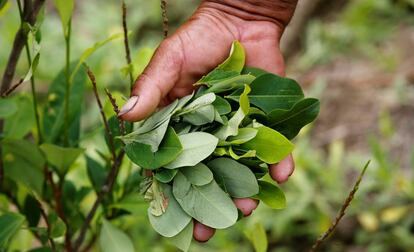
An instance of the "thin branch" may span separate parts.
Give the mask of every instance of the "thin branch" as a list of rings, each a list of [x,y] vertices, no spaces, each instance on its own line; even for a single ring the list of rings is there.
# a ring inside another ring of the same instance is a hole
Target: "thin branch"
[[[9,56],[3,76],[0,90],[0,94],[6,92],[9,88],[13,79],[19,57],[27,39],[27,35],[29,31],[20,27],[15,36],[13,43],[12,49]],[[34,25],[36,19],[38,15],[40,10],[43,6],[45,0],[36,0],[31,4],[32,1],[25,1],[25,4],[23,12],[24,16],[24,21],[30,23],[28,24]]]
[[[108,89],[105,89],[105,91],[109,99],[115,113],[117,116],[120,112],[120,111],[115,99],[109,91]],[[121,134],[124,135],[126,134],[125,125],[125,121],[121,120],[118,117],[119,126]]]
[[[167,38],[168,34],[169,27],[168,22],[169,22],[167,14],[167,1],[165,0],[161,0],[161,6],[163,22],[163,28],[164,38]]]
[[[52,251],[56,251],[56,247],[54,242],[52,238],[50,237],[51,231],[51,226],[46,212],[43,207],[42,203],[37,199],[36,200],[36,201],[40,210],[40,213],[46,224],[48,236],[48,239],[52,249]]]
[[[105,129],[109,144],[109,148],[112,155],[113,160],[115,163],[116,157],[117,159],[113,136],[108,123],[106,116],[104,112],[103,106],[98,93],[97,89],[96,78],[95,76],[90,69],[85,63],[84,65],[86,69],[87,73],[87,74],[92,84],[94,94],[98,105]]]
[[[126,1],[122,1],[122,22],[124,37],[124,44],[126,56],[126,60],[128,65],[128,69],[130,81],[130,90],[132,90],[133,82],[134,84],[133,73],[133,66],[131,58],[129,42],[128,38],[127,19],[127,8],[125,2]]]
[[[86,252],[90,251],[92,247],[95,243],[97,239],[98,235],[97,237],[97,234],[93,234],[92,238],[90,240],[85,247],[80,250],[82,252]]]
[[[73,246],[73,250],[76,251],[79,249],[83,242],[87,231],[91,222],[94,217],[99,206],[103,200],[106,195],[111,192],[114,184],[118,175],[120,166],[125,153],[122,149],[116,156],[114,144],[113,136],[108,124],[106,117],[103,111],[103,107],[98,95],[96,83],[96,79],[94,75],[89,68],[85,65],[87,70],[88,76],[92,83],[95,96],[99,107],[108,137],[113,158],[114,156],[110,171],[106,178],[105,184],[104,184],[99,192],[95,201],[86,217],[83,225],[80,230],[78,238],[74,241]]]
[[[3,93],[1,95],[2,98],[4,98],[8,96],[16,89],[24,82],[24,80],[22,77],[18,82],[14,84],[10,87]]]
[[[310,248],[309,252],[313,252],[317,250],[324,240],[330,236],[337,226],[345,214],[346,211],[353,199],[355,194],[359,188],[359,185],[365,173],[367,168],[369,165],[370,161],[368,161],[365,165],[360,174],[358,178],[348,196],[342,206],[334,221],[328,229],[328,230],[323,233],[315,242],[311,249]]]

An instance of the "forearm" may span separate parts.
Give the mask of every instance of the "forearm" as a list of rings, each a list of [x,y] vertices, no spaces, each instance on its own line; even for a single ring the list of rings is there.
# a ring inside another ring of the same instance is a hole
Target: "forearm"
[[[282,30],[286,27],[292,17],[297,4],[297,0],[204,0],[203,5],[218,9],[222,11],[241,18],[247,20],[264,21],[268,21],[276,23]]]

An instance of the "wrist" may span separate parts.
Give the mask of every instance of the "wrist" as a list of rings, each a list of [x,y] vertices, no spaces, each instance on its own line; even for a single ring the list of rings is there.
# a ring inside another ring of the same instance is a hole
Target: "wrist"
[[[267,21],[275,23],[279,28],[283,31],[291,19],[297,4],[297,0],[203,0],[202,4],[204,7],[208,7],[213,8],[245,20],[254,21]]]

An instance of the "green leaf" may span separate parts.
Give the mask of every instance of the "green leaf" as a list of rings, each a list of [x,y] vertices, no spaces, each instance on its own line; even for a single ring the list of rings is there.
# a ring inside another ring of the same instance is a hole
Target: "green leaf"
[[[213,179],[209,184],[201,186],[191,185],[190,181],[188,181],[184,175],[179,172],[174,179],[173,188],[173,192],[174,196],[185,212],[198,221],[213,228],[223,229],[231,226],[236,223],[238,216],[237,209],[230,198],[217,184]]]
[[[159,168],[161,169],[157,169],[154,174],[154,178],[163,183],[167,183],[171,182],[173,178],[174,178],[178,171],[178,169],[169,169]]]
[[[187,113],[182,116],[184,122],[186,122],[197,126],[202,125],[213,122],[215,118],[215,110],[213,105],[207,105],[191,112]]]
[[[112,134],[113,139],[114,137],[114,141],[115,149],[117,150],[124,146],[122,140],[118,137],[122,135],[121,130],[119,124],[119,120],[117,116],[111,116],[108,121],[108,125]],[[125,130],[127,132],[131,132],[133,124],[124,120]],[[105,140],[108,147],[109,148],[110,147],[109,140],[107,134],[105,134]],[[111,111],[113,110],[112,105],[110,105],[111,107]]]
[[[226,141],[220,141],[218,145],[219,146],[239,145],[249,141],[254,138],[257,134],[258,130],[254,128],[241,128],[238,130],[238,134],[235,136],[229,136]]]
[[[164,188],[162,183],[157,182],[157,180],[152,179],[152,182],[150,186],[146,191],[144,197],[145,200],[150,202],[149,210],[152,215],[156,216],[160,216],[164,214],[168,206],[168,201],[165,197],[163,190]]]
[[[294,138],[299,132],[301,128],[315,120],[319,112],[320,103],[317,99],[311,98],[306,98],[294,104],[290,110],[284,110],[278,109],[271,111],[268,115],[271,127],[290,139]]]
[[[260,190],[258,195],[254,196],[256,197],[260,200],[262,201],[268,206],[274,209],[282,209],[286,207],[286,200],[285,196],[283,192],[280,188],[275,185],[265,181],[260,181],[261,180],[258,181]]]
[[[264,126],[258,127],[258,132],[255,138],[239,146],[243,149],[250,150],[255,150],[258,158],[264,162],[269,164],[273,164],[278,162],[285,158],[288,154],[292,152],[294,145],[287,139],[283,135],[272,129]]]
[[[268,249],[268,242],[266,232],[262,224],[260,223],[256,223],[252,228],[245,230],[245,234],[252,244],[256,252],[266,252]]]
[[[19,230],[25,219],[22,215],[15,213],[6,213],[0,216],[0,249],[6,247],[7,242],[8,242],[13,235]]]
[[[188,224],[192,219],[189,215],[186,214],[178,203],[173,196],[171,185],[162,185],[165,197],[168,202],[168,206],[166,209],[165,213],[160,216],[154,216],[148,208],[148,216],[151,224],[154,229],[160,234],[165,237],[171,237],[175,236],[181,232]]]
[[[233,77],[216,81],[210,85],[212,86],[206,90],[206,92],[210,92],[219,93],[227,91],[235,90],[243,88],[243,86],[248,85],[254,81],[255,77],[251,75],[247,74],[248,75],[240,75]]]
[[[4,171],[5,175],[11,179],[26,186],[28,188],[34,191],[39,195],[42,195],[43,184],[44,180],[44,171],[45,160],[38,146],[26,140],[3,140],[2,143],[3,149]]]
[[[242,70],[244,66],[245,62],[245,51],[243,47],[239,41],[234,41],[231,48],[229,57],[215,69],[218,69],[228,71],[234,71],[240,73]]]
[[[250,91],[250,87],[246,85],[245,85],[243,93],[240,96],[240,106],[236,113],[229,120],[226,124],[222,126],[216,131],[214,135],[221,140],[225,140],[228,136],[234,136],[238,134],[238,128],[240,124],[243,120],[247,114],[249,110],[249,102],[248,97],[247,97]]]
[[[267,74],[268,72],[264,70],[259,68],[249,67],[245,66],[242,71],[241,73],[244,74],[250,74],[256,77],[258,77],[264,74]]]
[[[75,162],[79,155],[83,153],[84,151],[85,150],[79,148],[75,148],[63,147],[51,144],[45,143],[40,146],[41,151],[42,150],[46,157],[48,162],[54,166],[57,170],[58,173],[62,175],[67,173],[68,170],[71,165]]]
[[[97,50],[108,43],[114,40],[118,39],[123,38],[123,33],[116,33],[105,39],[101,41],[97,42],[91,47],[87,48],[81,55],[78,62],[75,67],[71,73],[70,78],[70,82],[71,84],[76,75],[81,65]],[[67,1],[65,0],[59,0],[62,1]],[[72,1],[74,0],[70,0]]]
[[[139,215],[144,217],[147,211],[145,207],[148,203],[143,200],[142,195],[141,195],[137,193],[132,193],[123,197],[121,201],[116,203],[109,206],[111,208],[121,209],[133,214],[134,215],[138,216]]]
[[[187,252],[191,244],[191,243],[193,236],[193,229],[194,225],[193,221],[190,221],[187,225],[180,233],[173,237],[167,238],[168,241],[178,248],[185,252]]]
[[[235,151],[231,145],[229,148],[228,154],[233,158],[233,159],[238,160],[242,158],[256,157],[256,151],[254,150],[247,150],[249,151],[241,150],[237,150]]]
[[[178,138],[182,136],[177,136],[173,128],[169,127],[166,133],[164,138],[161,143],[157,152],[153,153],[150,146],[142,143],[134,142],[125,146],[125,151],[128,157],[136,164],[146,169],[156,169],[162,167],[179,158],[183,150],[184,146],[181,142],[180,138]]]
[[[157,152],[160,144],[162,141],[167,130],[169,123],[169,117],[168,119],[158,126],[150,131],[141,134],[137,134],[133,133],[123,136],[120,137],[124,143],[128,145],[128,144],[136,142],[139,143],[150,146],[151,150],[151,152]]]
[[[33,105],[31,97],[24,95],[20,95],[13,98],[18,108],[17,113],[15,113],[10,117],[5,120],[4,131],[4,138],[18,139],[22,138],[30,132],[35,125],[35,121],[34,114]]]
[[[231,107],[228,101],[225,99],[219,96],[216,96],[216,98],[214,102],[212,103],[214,107],[218,112],[220,115],[224,115],[230,113],[231,111]]]
[[[50,237],[53,238],[58,238],[63,236],[66,232],[66,226],[62,219],[54,212],[50,212],[48,216],[48,220],[50,227]]]
[[[103,218],[103,223],[101,231],[99,237],[99,241],[100,247],[103,252],[112,252],[116,251],[129,252],[135,252],[131,239],[121,230],[114,226],[109,222]]]
[[[74,7],[74,0],[55,0],[53,1],[59,14],[64,32],[65,36],[67,36],[68,32],[68,27],[72,14]]]
[[[255,195],[259,192],[259,187],[255,176],[251,170],[246,166],[237,162],[237,161],[227,158],[218,158],[211,161],[207,164],[209,168],[213,171],[215,179],[220,186],[233,197],[239,198],[243,198],[248,197]]]
[[[105,168],[99,163],[95,160],[88,156],[86,156],[86,163],[88,176],[96,192],[97,192],[101,191],[102,187],[104,184],[107,176],[107,172]]]
[[[275,109],[289,109],[299,100],[303,99],[304,95],[301,88],[298,83],[294,80],[287,78],[283,78],[273,74],[262,74],[254,80],[250,85],[251,91],[248,96],[250,103],[258,107],[264,111],[264,112],[268,113]],[[238,101],[243,90],[239,89],[234,92],[226,98],[232,99]]]
[[[197,164],[206,158],[213,153],[218,143],[218,139],[212,135],[204,132],[195,132],[191,133],[185,134],[178,136],[183,147],[182,151],[175,160],[168,164],[164,166],[165,168],[172,169],[180,167],[189,166],[193,166]]]
[[[179,169],[180,171],[186,178],[191,184],[199,186],[205,185],[209,183],[213,180],[213,174],[207,166],[202,163],[198,163],[197,165],[189,167],[183,167]]]
[[[1,100],[0,98],[0,118],[5,118],[10,116],[16,113],[18,108],[17,104],[15,100],[15,99],[6,98],[2,98]]]
[[[214,69],[207,75],[202,77],[201,79],[194,84],[195,86],[204,85],[210,87],[215,84],[215,83],[234,78],[235,77],[240,76],[240,73],[236,71],[229,71],[218,69]]]
[[[203,107],[211,104],[215,101],[216,97],[217,96],[213,93],[207,93],[197,98],[193,101],[181,109],[181,111],[176,115],[181,115],[194,111]]]
[[[66,83],[65,78],[65,70],[63,69],[58,74],[49,87],[48,94],[48,102],[44,109],[43,126],[43,130],[45,138],[45,142],[61,145],[64,143],[64,123]],[[78,144],[80,129],[80,118],[82,113],[81,111],[84,98],[86,78],[84,71],[78,71],[72,81],[70,86],[69,113],[69,137],[70,147]],[[76,63],[72,62],[69,68],[73,69]]]

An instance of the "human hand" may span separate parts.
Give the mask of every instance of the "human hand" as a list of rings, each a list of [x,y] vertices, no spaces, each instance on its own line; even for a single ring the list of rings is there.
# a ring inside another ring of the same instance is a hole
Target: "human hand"
[[[198,80],[206,73],[210,71],[226,58],[231,45],[234,40],[238,40],[244,46],[246,53],[246,65],[263,69],[281,76],[285,76],[285,68],[279,46],[280,38],[285,27],[293,14],[296,4],[296,0],[250,0],[246,1],[232,0],[223,0],[221,1],[204,1],[190,19],[173,34],[162,42],[156,51],[150,63],[136,81],[132,91],[132,96],[124,106],[119,115],[123,120],[136,121],[143,119],[150,115],[157,107],[166,105],[178,98],[190,94],[194,88],[192,84]],[[279,183],[285,182],[295,169],[293,159],[290,154],[288,157],[277,164],[270,165],[269,170],[270,176]],[[199,241],[206,241],[212,237],[215,230],[195,221],[194,232],[194,238]],[[235,204],[247,217],[257,206],[257,200],[247,199],[234,199]]]

